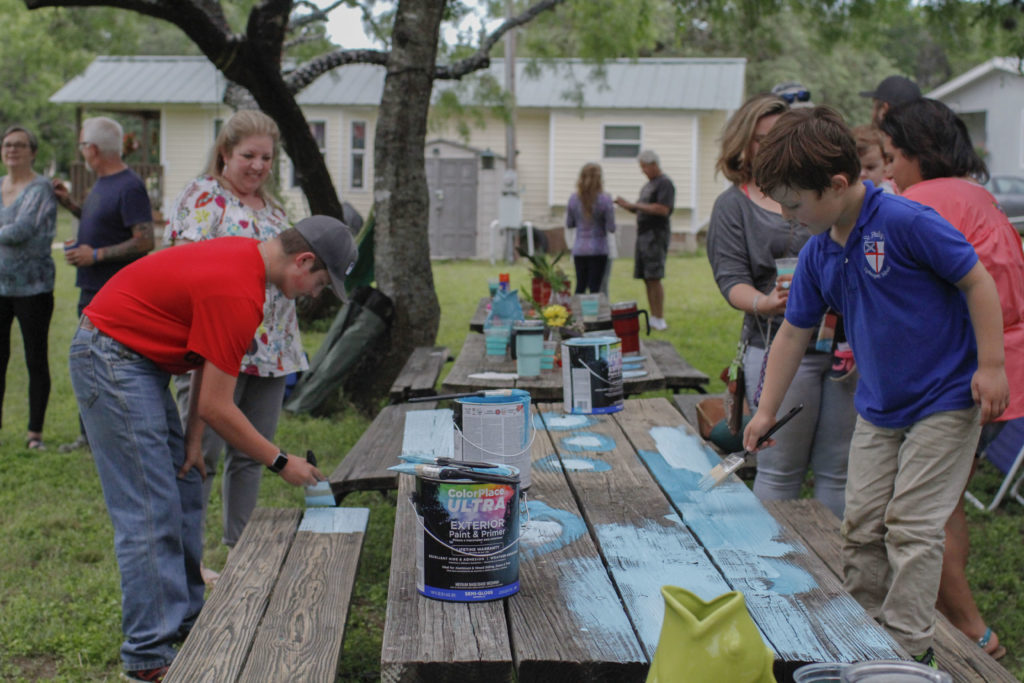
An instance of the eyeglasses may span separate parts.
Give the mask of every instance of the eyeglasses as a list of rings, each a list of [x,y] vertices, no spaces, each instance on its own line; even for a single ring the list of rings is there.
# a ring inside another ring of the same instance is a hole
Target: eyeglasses
[[[93,144],[95,144],[90,142],[84,141],[78,143],[78,147],[80,150],[84,149],[88,146]]]
[[[30,147],[29,143],[19,142],[6,142],[2,144],[2,148],[9,150],[26,149]]]
[[[806,102],[810,100],[811,94],[809,90],[799,90],[801,91],[794,92],[780,93],[779,96],[780,97],[789,104],[797,101],[802,102]]]

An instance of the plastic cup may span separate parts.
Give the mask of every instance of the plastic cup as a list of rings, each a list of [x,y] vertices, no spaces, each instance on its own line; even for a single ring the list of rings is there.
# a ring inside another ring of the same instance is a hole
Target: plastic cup
[[[593,322],[597,321],[599,313],[600,295],[596,294],[580,294],[579,297],[581,311],[584,322]]]
[[[784,289],[789,289],[798,261],[798,257],[785,257],[783,258],[777,258],[775,261],[777,272],[777,287]]]
[[[559,343],[558,341],[544,341],[543,343],[541,361],[541,368],[542,372],[547,371],[554,371],[555,363],[555,359],[557,354]]]
[[[793,677],[794,683],[841,683],[842,679],[842,672],[849,665],[844,663],[812,663],[800,667],[794,672]]]
[[[539,322],[523,321],[514,324],[514,337],[513,356],[517,364],[517,374],[521,377],[535,377],[540,376],[543,350],[543,324]]]
[[[496,362],[504,361],[506,357],[510,335],[510,326],[490,326],[484,328],[485,342],[485,354],[487,361]]]
[[[63,242],[64,251],[67,251],[77,246],[77,239],[68,239]]]
[[[500,286],[500,282],[498,278],[488,278],[488,289],[490,297],[494,298]]]

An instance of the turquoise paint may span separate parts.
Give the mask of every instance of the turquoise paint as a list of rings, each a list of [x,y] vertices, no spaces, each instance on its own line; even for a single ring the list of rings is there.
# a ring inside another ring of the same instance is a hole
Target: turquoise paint
[[[571,452],[588,451],[602,452],[614,450],[616,445],[614,439],[607,436],[591,432],[581,432],[561,439],[562,447]]]
[[[685,540],[689,535],[677,514],[669,514],[663,524],[649,519],[641,526],[617,524],[601,525],[595,528],[597,539],[646,651],[652,655],[658,643],[664,611],[664,602],[659,589],[665,584],[681,586],[707,600],[732,590],[696,542],[689,544]]]
[[[720,458],[684,429],[656,427],[649,430],[657,445],[657,451],[642,450],[638,453],[686,520],[689,528],[713,558],[722,575],[734,589],[744,592],[751,610],[777,650],[792,653],[806,652],[811,656],[825,647],[838,647],[837,643],[810,621],[800,595],[817,587],[817,582],[807,571],[785,559],[791,554],[805,554],[805,549],[799,544],[780,541],[783,529],[742,482],[733,479],[706,493],[697,489],[697,482]],[[852,661],[856,658],[883,658],[896,651],[894,642],[880,642],[877,630],[862,626],[854,637],[842,640],[857,643],[858,652],[841,652],[843,661]],[[833,623],[857,624],[855,607],[850,605],[850,619]],[[862,643],[874,648],[859,650]]]
[[[553,508],[542,502],[535,500],[527,500],[527,515],[523,520],[520,538],[520,555],[522,560],[532,559],[568,545],[586,533],[586,525],[579,516],[569,511]]]
[[[299,526],[298,530],[316,533],[361,533],[365,531],[368,520],[369,508],[332,508],[320,507],[307,509]]]
[[[539,415],[534,415],[534,425],[539,430],[545,430],[545,424],[548,431],[566,431],[583,429],[597,423],[597,420],[587,415],[569,415],[561,413],[551,412],[544,412]]]
[[[565,600],[569,613],[582,632],[604,634],[610,637],[600,639],[610,644],[618,644],[626,653],[638,649],[632,626],[609,579],[608,574],[598,557],[579,557],[560,563],[559,580],[561,594]],[[636,656],[644,656],[639,651]]]
[[[454,449],[454,434],[453,413],[451,409],[440,409],[436,410],[410,411],[406,414],[404,428],[402,453],[425,454],[432,457],[453,457]]]

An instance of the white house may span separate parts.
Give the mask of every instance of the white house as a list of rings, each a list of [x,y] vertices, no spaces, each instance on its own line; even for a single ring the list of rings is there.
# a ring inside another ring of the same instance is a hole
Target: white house
[[[516,104],[517,167],[523,219],[542,229],[562,226],[565,208],[581,166],[590,160],[602,164],[606,192],[635,199],[645,181],[634,158],[643,149],[655,149],[676,187],[676,207],[672,218],[674,242],[695,245],[697,232],[707,222],[714,199],[725,185],[714,173],[719,137],[727,117],[742,103],[745,59],[655,59],[610,61],[599,70],[578,60],[562,60],[534,75],[525,62],[517,63]],[[114,116],[131,114],[159,122],[160,202],[165,215],[179,190],[203,169],[218,126],[232,111],[222,103],[226,80],[204,57],[100,57],[51,97],[52,102],[78,105],[80,112],[114,112]],[[450,123],[431,130],[425,151],[431,196],[431,242],[434,256],[483,257],[489,253],[505,161],[505,126],[494,116],[464,137]],[[372,206],[374,136],[385,73],[383,66],[349,65],[324,74],[297,97],[320,144],[339,194],[365,215]],[[281,187],[293,220],[307,212],[304,198],[294,183],[290,163],[284,158],[280,170]],[[634,216],[620,211],[620,252],[631,253]],[[504,68],[501,60],[492,60],[490,72],[500,84]],[[440,80],[435,87],[435,98],[441,90],[457,86]]]
[[[943,101],[965,121],[975,145],[986,150],[985,160],[992,175],[1024,175],[1024,77],[1021,73],[1021,64],[1017,58],[995,57],[927,93],[927,97]]]

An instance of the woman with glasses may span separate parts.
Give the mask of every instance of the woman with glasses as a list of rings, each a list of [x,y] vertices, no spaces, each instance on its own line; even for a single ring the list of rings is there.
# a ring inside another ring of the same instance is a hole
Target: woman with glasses
[[[36,137],[23,126],[9,126],[0,137],[0,158],[8,173],[0,179],[0,340],[0,407],[3,399],[6,374],[10,353],[10,333],[13,320],[17,318],[22,335],[29,382],[29,415],[26,445],[30,450],[45,450],[42,433],[51,384],[48,362],[48,332],[54,306],[54,286],[55,268],[50,249],[56,233],[57,200],[50,181],[32,170],[38,146]]]
[[[226,236],[242,236],[264,241],[271,239],[290,226],[287,214],[270,194],[271,173],[280,136],[276,123],[260,111],[242,110],[231,116],[223,125],[215,141],[205,174],[189,183],[176,200],[165,233],[165,244],[192,242]],[[287,375],[309,368],[302,348],[294,302],[288,299],[275,287],[269,287],[264,308],[264,319],[248,352],[244,357],[234,396],[236,404],[264,437],[273,441],[282,405]],[[207,475],[204,485],[204,500],[208,501],[218,463],[226,448],[222,487],[223,501],[223,543],[229,547],[235,545],[256,505],[263,465],[227,445],[213,430],[205,429],[202,446]],[[187,420],[189,378],[177,377],[179,407],[183,421]],[[204,579],[211,583],[216,580],[216,573],[204,568]]]
[[[810,237],[808,229],[783,218],[780,206],[753,184],[752,163],[762,139],[789,107],[783,98],[767,93],[754,96],[741,106],[725,126],[717,169],[733,184],[720,195],[713,206],[707,240],[707,253],[717,283],[726,302],[744,313],[741,341],[746,346],[743,358],[746,397],[751,409],[756,409],[768,350],[785,314],[789,284],[779,274],[776,259],[796,257]],[[845,487],[849,446],[856,418],[853,397],[857,385],[856,376],[847,381],[831,381],[832,353],[817,351],[813,345],[809,347],[780,409],[784,412],[801,403],[805,408],[775,437],[776,445],[758,451],[758,466],[753,491],[760,499],[785,500],[798,498],[809,470],[814,472],[814,496],[841,518],[845,507]]]

